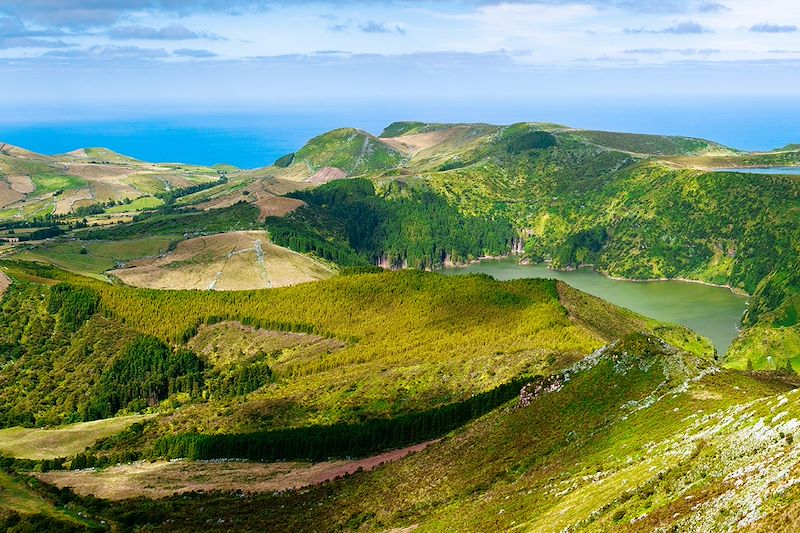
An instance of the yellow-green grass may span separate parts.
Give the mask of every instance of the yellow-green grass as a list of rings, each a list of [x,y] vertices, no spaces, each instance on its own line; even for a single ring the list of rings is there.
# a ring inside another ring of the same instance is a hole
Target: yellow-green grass
[[[20,252],[15,256],[22,260],[47,262],[69,271],[98,278],[103,279],[102,273],[118,266],[122,262],[136,258],[157,256],[166,252],[170,244],[175,238],[167,236],[155,236],[147,238],[124,241],[69,241],[43,244]],[[86,249],[86,253],[80,252]]]
[[[598,531],[613,530],[645,517],[649,520],[637,530],[648,531],[682,520],[682,529],[703,519],[729,521],[750,498],[713,501],[714,491],[734,488],[724,486],[724,479],[738,468],[763,462],[780,472],[780,464],[771,464],[775,453],[749,437],[750,431],[757,435],[759,416],[772,420],[787,385],[764,383],[739,374],[713,375],[690,385],[685,392],[666,396],[646,410],[633,407],[598,410],[586,402],[554,397],[559,406],[545,400],[541,412],[527,415],[497,415],[494,421],[479,425],[460,442],[456,438],[436,455],[435,465],[419,456],[413,472],[419,473],[422,486],[408,505],[420,508],[433,499],[424,495],[426,490],[453,499],[426,519],[419,531],[484,531],[494,523],[499,531],[517,526],[522,531]],[[499,471],[507,470],[489,490],[473,498],[466,489],[482,477],[491,479]],[[445,478],[459,478],[459,483],[445,482],[448,494],[436,486],[432,477],[423,473],[426,469]],[[596,416],[611,423],[585,433],[585,420]],[[459,456],[466,464],[454,467],[447,463],[447,455]],[[702,516],[695,508],[705,505],[715,510]],[[749,422],[742,409],[748,407],[757,414]],[[737,419],[729,430],[724,427],[727,416]],[[546,443],[555,436],[553,453],[548,453]],[[725,526],[711,529],[707,524],[698,530],[727,530]],[[790,457],[797,452],[788,447],[784,452]],[[694,413],[701,413],[709,419],[704,422]],[[792,407],[788,419],[799,413]],[[608,384],[601,381],[594,385],[601,388]],[[494,466],[477,466],[484,461]],[[681,506],[687,499],[692,505]],[[778,426],[777,420],[767,426]],[[781,438],[776,428],[775,439]]]
[[[142,173],[140,174],[134,174],[123,179],[122,181],[145,194],[156,194],[166,191],[167,183],[162,179],[153,174],[147,173]]]
[[[176,203],[179,205],[191,205],[203,202],[215,198],[240,191],[248,185],[248,182],[243,180],[232,180],[227,183],[223,184],[207,189],[179,198]]]
[[[202,325],[187,346],[198,354],[203,356],[214,367],[223,368],[227,365],[256,358],[261,354],[290,354],[294,360],[302,357],[319,358],[346,347],[342,341],[311,334],[273,331],[244,326],[236,322],[223,322],[211,325]]]
[[[16,204],[12,207],[0,210],[0,220],[21,219],[28,219],[37,216],[43,216],[54,213],[55,207],[55,200],[50,196],[45,197],[39,197]]]
[[[54,204],[59,203],[55,213],[63,214],[74,208],[112,200],[116,201],[178,189],[219,179],[219,174],[216,170],[205,167],[187,166],[173,164],[156,165],[135,160],[104,149],[87,149],[68,154],[52,157],[30,154],[4,152],[0,157],[0,173],[8,177],[0,191],[3,201],[4,209],[0,211],[0,219],[28,219],[53,212]],[[156,206],[155,201],[151,199],[142,204],[136,204],[131,209],[144,209]]]
[[[0,429],[0,452],[4,455],[18,458],[39,460],[73,456],[83,451],[98,440],[118,433],[136,422],[140,422],[146,419],[149,415],[133,415],[74,424],[51,429],[14,427],[10,428]]]
[[[40,513],[49,514],[52,510],[52,506],[40,496],[32,491],[3,471],[0,471],[0,507],[1,507],[25,514],[33,514]]]
[[[743,331],[730,348],[726,355],[725,366],[741,370],[749,369],[758,370],[789,370],[790,368],[796,372],[800,371],[800,325],[789,327],[779,327],[769,324],[761,324]]]
[[[186,405],[163,422],[175,430],[232,430],[352,421],[357,413],[374,416],[427,409],[434,405],[455,401],[496,386],[525,373],[548,373],[582,358],[620,334],[650,328],[644,319],[592,297],[573,302],[566,289],[560,298],[555,282],[540,280],[495,281],[483,276],[450,277],[414,272],[390,273],[348,276],[273,290],[229,292],[195,291],[153,291],[91,282],[84,278],[73,278],[76,283],[94,285],[105,307],[128,326],[175,342],[197,323],[211,317],[306,324],[320,332],[348,342],[342,349],[327,353],[286,350],[270,356],[269,365],[280,377],[279,383],[253,393],[245,402]],[[610,316],[615,327],[611,330],[590,322],[592,316]]]
[[[30,176],[35,186],[35,190],[31,195],[38,196],[59,191],[63,191],[80,188],[86,186],[86,182],[76,176],[62,175],[50,173],[43,173],[41,174],[33,174]]]
[[[86,156],[89,159],[111,163],[118,164],[129,164],[138,162],[136,159],[120,154],[108,149],[100,147],[96,147],[94,148],[87,148],[83,149]]]
[[[6,510],[23,515],[45,515],[60,521],[68,523],[72,526],[87,526],[99,527],[97,523],[77,514],[75,510],[67,508],[57,508],[52,502],[48,501],[25,485],[22,481],[15,479],[7,473],[0,470],[0,510]],[[29,531],[27,528],[19,531]]]
[[[695,371],[662,374],[662,368],[680,368],[684,356],[665,353],[656,362],[627,347],[624,352],[584,373],[578,373],[557,392],[542,395],[525,408],[509,404],[458,431],[420,453],[380,469],[332,484],[264,501],[260,507],[265,529],[303,530],[323,522],[333,529],[358,520],[360,531],[381,531],[413,527],[415,531],[686,531],[729,531],[745,516],[753,519],[793,502],[783,491],[795,484],[800,474],[800,445],[796,441],[800,408],[791,384],[773,376],[751,375],[728,371],[701,375]],[[254,526],[245,518],[238,527]],[[212,510],[203,520],[217,515]]]
[[[120,213],[140,211],[148,209],[153,209],[164,204],[164,201],[159,198],[146,196],[137,199],[128,204],[119,205],[106,209],[106,213]]]

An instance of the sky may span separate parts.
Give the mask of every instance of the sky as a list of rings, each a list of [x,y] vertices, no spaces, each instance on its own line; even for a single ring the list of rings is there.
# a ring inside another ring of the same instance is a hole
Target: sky
[[[681,102],[747,98],[774,102],[797,101],[800,67],[800,2],[793,0],[441,0],[421,1],[387,0],[292,1],[279,0],[0,0],[0,112],[6,120],[26,120],[40,113],[54,119],[87,112],[141,114],[162,109],[281,107],[305,108],[363,105],[410,107],[417,103],[468,108],[483,103],[580,102],[585,106],[594,101],[648,101],[680,106]]]

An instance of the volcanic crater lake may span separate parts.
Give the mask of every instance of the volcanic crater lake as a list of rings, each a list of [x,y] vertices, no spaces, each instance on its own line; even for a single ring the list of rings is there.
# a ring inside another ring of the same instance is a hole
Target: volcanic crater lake
[[[478,273],[488,274],[499,280],[507,280],[523,278],[548,278],[561,280],[580,290],[641,314],[661,321],[681,324],[710,339],[720,354],[724,354],[737,335],[741,318],[747,306],[747,297],[736,294],[726,288],[675,280],[665,281],[628,281],[611,279],[589,268],[583,268],[573,271],[554,271],[543,264],[520,265],[515,258],[485,260],[462,267],[445,268],[441,271],[447,275]]]

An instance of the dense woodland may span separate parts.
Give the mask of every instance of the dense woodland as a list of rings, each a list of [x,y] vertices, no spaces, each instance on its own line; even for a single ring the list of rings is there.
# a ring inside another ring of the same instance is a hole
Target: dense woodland
[[[276,242],[303,251],[313,251],[328,259],[343,261],[348,266],[361,263],[358,259],[347,253],[344,243],[374,264],[379,262],[393,267],[406,266],[425,269],[435,268],[447,261],[463,262],[487,255],[501,255],[509,252],[514,233],[510,224],[504,219],[464,215],[426,187],[405,185],[394,181],[385,192],[378,193],[370,180],[355,179],[329,183],[314,190],[297,192],[291,195],[309,204],[284,219],[270,219],[268,226]]]
[[[241,434],[215,434],[211,435],[193,434],[167,435],[155,442],[153,457],[203,459],[226,458],[242,458],[265,461],[286,460],[326,460],[333,457],[359,457],[385,450],[399,448],[439,437],[484,414],[518,396],[521,388],[535,379],[530,377],[522,377],[471,397],[430,410],[412,413],[391,418],[369,419],[359,424],[336,424],[325,426],[311,426],[257,433]]]

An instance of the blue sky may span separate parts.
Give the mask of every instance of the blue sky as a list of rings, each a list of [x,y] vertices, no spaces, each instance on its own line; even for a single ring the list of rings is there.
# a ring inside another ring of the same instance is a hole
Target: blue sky
[[[351,105],[360,101],[383,105],[393,102],[470,106],[488,99],[509,102],[632,99],[676,101],[709,98],[795,98],[800,77],[800,3],[795,0],[536,0],[510,2],[486,0],[430,1],[342,1],[332,2],[248,0],[0,0],[0,77],[3,81],[1,111],[10,118],[29,114],[32,109],[61,110],[108,107],[132,112],[158,108],[278,106]]]

